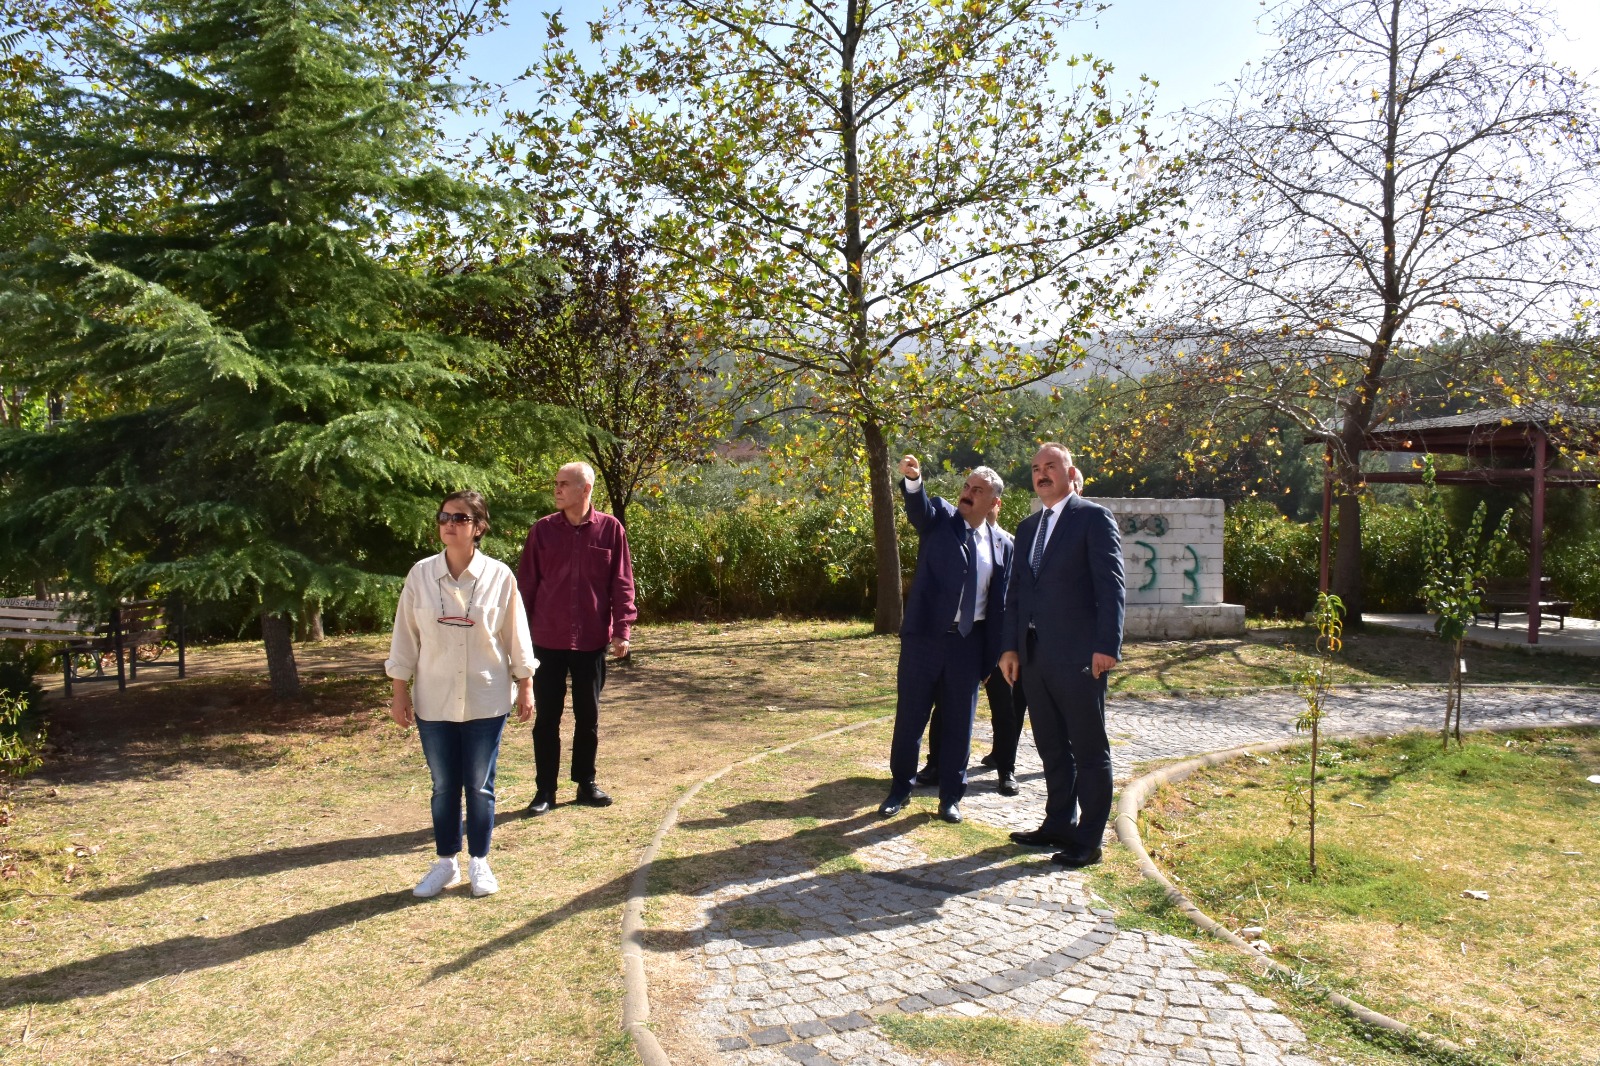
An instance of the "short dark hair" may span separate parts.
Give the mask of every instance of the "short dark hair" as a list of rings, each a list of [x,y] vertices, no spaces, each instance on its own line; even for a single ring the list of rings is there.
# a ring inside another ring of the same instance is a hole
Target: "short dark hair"
[[[484,497],[478,492],[471,490],[460,490],[447,495],[441,503],[439,509],[441,513],[452,501],[461,503],[477,524],[481,524],[474,537],[475,545],[481,543],[482,536],[490,529],[489,513]]]

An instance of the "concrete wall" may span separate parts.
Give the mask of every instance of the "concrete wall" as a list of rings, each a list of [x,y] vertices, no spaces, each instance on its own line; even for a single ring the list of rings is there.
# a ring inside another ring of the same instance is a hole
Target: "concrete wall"
[[[1090,499],[1110,510],[1117,519],[1122,546],[1127,593],[1126,636],[1131,639],[1150,638],[1156,639],[1238,634],[1244,632],[1244,607],[1223,603],[1223,502],[1216,499]]]

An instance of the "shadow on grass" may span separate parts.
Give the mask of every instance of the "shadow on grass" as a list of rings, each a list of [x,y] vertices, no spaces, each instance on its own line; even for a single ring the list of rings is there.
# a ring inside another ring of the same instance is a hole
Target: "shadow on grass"
[[[803,917],[795,935],[800,938],[831,937],[862,929],[892,929],[935,920],[946,901],[969,890],[962,883],[970,874],[1018,853],[1014,846],[995,846],[967,856],[934,861],[884,874],[850,867],[819,874],[818,867],[853,850],[844,837],[861,834],[881,821],[870,805],[884,784],[877,778],[854,776],[825,783],[790,801],[737,803],[717,818],[698,819],[693,825],[708,829],[731,828],[759,820],[818,821],[777,838],[750,843],[737,843],[708,852],[659,860],[652,866],[650,895],[662,895],[714,882],[767,879],[778,864],[801,875],[716,908],[712,924],[738,926],[739,913],[766,906],[796,916],[814,910],[806,903],[817,891],[844,892],[845,905],[832,907],[827,918]],[[225,965],[261,953],[299,945],[313,936],[422,902],[406,891],[353,900],[220,937],[184,936],[0,979],[0,1005],[55,1003],[103,995],[165,977]],[[154,872],[135,883],[92,890],[78,898],[89,901],[116,900],[159,888],[264,874],[348,859],[383,855],[424,845],[432,833],[421,830],[281,849]],[[631,870],[594,887],[433,970],[432,979],[449,977],[584,912],[620,906],[635,876]],[[924,824],[930,816],[921,812],[902,815],[860,842],[886,839]],[[1000,883],[1036,874],[1034,867],[1018,866],[1001,871]],[[497,824],[519,815],[501,812]],[[991,877],[982,887],[997,887]]]
[[[131,898],[150,891],[177,886],[207,884],[219,881],[260,876],[308,868],[329,863],[383,857],[417,849],[433,842],[432,828],[373,836],[353,837],[236,856],[153,871],[134,882],[106,886],[86,891],[75,898],[85,902],[103,902]],[[499,810],[495,818],[496,828],[523,818],[521,810]]]
[[[112,993],[165,977],[223,966],[255,955],[296,946],[317,935],[426,901],[415,897],[408,891],[372,895],[219,937],[185,936],[63,964],[43,971],[0,979],[0,1006],[58,1003]]]
[[[885,873],[849,867],[818,871],[854,849],[840,838],[860,834],[881,822],[881,831],[859,841],[868,844],[920,827],[933,815],[916,811],[884,823],[871,807],[883,786],[881,779],[855,776],[824,783],[793,800],[741,802],[719,816],[680,823],[684,829],[725,829],[760,821],[828,818],[776,838],[734,845],[691,855],[658,859],[652,864],[647,894],[652,897],[696,890],[709,884],[769,880],[781,866],[785,881],[713,908],[712,924],[738,925],[738,914],[770,908],[799,918],[793,936],[796,940],[835,937],[867,929],[892,929],[936,920],[944,903],[976,886],[962,884],[974,872],[1021,853],[1015,845],[997,845],[966,856],[938,860]],[[625,899],[634,875],[631,871],[603,883],[440,966],[431,975],[434,980],[450,977],[588,910],[619,906]],[[1017,865],[982,883],[984,889],[1002,888],[1009,881],[1037,875],[1038,868]],[[827,907],[817,907],[808,902],[820,891],[828,895]]]
[[[386,679],[367,677],[318,677],[304,682],[305,697],[297,701],[276,701],[265,680],[189,678],[178,687],[133,690],[92,701],[54,702],[49,709],[52,738],[63,750],[35,779],[60,783],[84,783],[157,778],[192,766],[270,765],[282,756],[290,742],[300,743],[309,735],[349,734],[386,727],[388,720],[369,713],[385,706]]]

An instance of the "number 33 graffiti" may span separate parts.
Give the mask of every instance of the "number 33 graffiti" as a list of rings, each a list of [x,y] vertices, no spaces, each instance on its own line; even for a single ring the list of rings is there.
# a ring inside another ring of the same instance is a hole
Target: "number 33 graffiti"
[[[1184,561],[1184,556],[1188,557],[1190,565],[1180,571],[1187,583],[1182,599],[1184,603],[1194,603],[1198,601],[1200,593],[1198,578],[1201,568],[1200,558],[1192,545],[1184,545],[1182,553],[1171,558],[1174,566],[1180,566]],[[1138,564],[1143,567],[1147,575],[1143,583],[1137,586],[1137,591],[1146,591],[1156,587],[1159,575],[1156,565],[1159,555],[1155,546],[1144,540],[1135,540],[1130,543],[1146,550],[1147,554]]]

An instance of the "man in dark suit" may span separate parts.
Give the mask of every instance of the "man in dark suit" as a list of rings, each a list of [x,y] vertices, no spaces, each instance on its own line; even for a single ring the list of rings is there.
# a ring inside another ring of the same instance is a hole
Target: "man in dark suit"
[[[1074,869],[1100,862],[1103,833],[1110,814],[1113,776],[1105,716],[1107,675],[1120,658],[1125,603],[1125,583],[1117,525],[1109,510],[1085,500],[1073,490],[1076,473],[1069,450],[1053,441],[1040,446],[1032,463],[1034,487],[1044,507],[1019,524],[1015,540],[1016,559],[1003,618],[1000,666],[1009,681],[1023,681],[1035,740],[1044,768],[1047,790],[1046,817],[1036,830],[1011,833],[1012,839],[1024,845],[1059,847],[1051,861]]]
[[[1026,716],[1026,703],[1021,686],[1008,683],[997,667],[986,678],[983,685],[991,716],[993,735],[992,750],[982,759],[982,765],[997,770],[997,790],[1001,796],[1017,796],[1021,790],[1015,775],[1015,762],[1021,728]],[[915,782],[919,787],[938,784],[939,742],[942,726],[941,712],[937,700],[928,726],[928,754],[926,763],[916,776]],[[1001,498],[996,496],[985,519],[994,537],[1000,538],[1009,553],[1014,539],[999,524]],[[995,622],[999,621],[997,609]]]
[[[922,733],[936,699],[942,707],[939,772],[939,814],[947,822],[960,822],[959,802],[965,794],[967,762],[979,683],[993,670],[999,651],[999,624],[1011,562],[1011,547],[984,522],[993,501],[1003,490],[1003,482],[993,470],[979,466],[967,479],[956,507],[924,491],[918,460],[909,454],[901,460],[902,490],[908,519],[919,535],[918,561],[902,625],[897,681],[897,707],[890,762],[892,779],[889,794],[878,810],[887,818],[901,811],[912,794]]]

